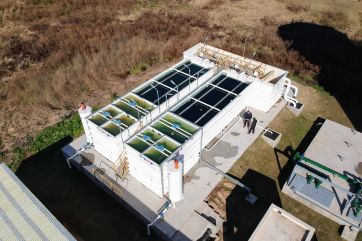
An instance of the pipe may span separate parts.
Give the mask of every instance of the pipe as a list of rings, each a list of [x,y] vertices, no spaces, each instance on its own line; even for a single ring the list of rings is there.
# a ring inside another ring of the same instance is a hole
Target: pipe
[[[288,94],[290,90],[290,88],[294,88],[296,92],[295,91],[293,97],[297,96],[296,95],[295,93],[298,93],[298,91],[297,87],[291,85],[291,80],[289,78],[285,78],[285,82],[287,82],[283,84],[286,85],[286,89],[284,94],[284,98],[289,104],[290,102],[295,109],[296,105],[298,102],[295,98],[289,97]]]
[[[159,210],[158,213],[157,217],[151,222],[148,224],[147,225],[147,235],[150,236],[150,230],[151,226],[153,226],[156,222],[158,220],[161,218],[164,218],[164,215],[171,206],[171,203],[168,199],[162,206]]]
[[[147,234],[149,237],[151,233],[150,232],[150,227],[154,225],[157,220],[161,218],[161,215],[158,215],[151,223],[147,224]]]
[[[160,167],[161,175],[161,183],[162,195],[165,195],[164,186],[164,180],[163,165],[165,164],[160,164],[159,167]]]
[[[160,114],[161,113],[160,104],[160,102],[158,101],[160,101],[158,89],[153,86],[153,84],[151,84],[150,87],[156,90],[157,96],[157,101],[158,105]]]
[[[293,93],[293,97],[296,97],[298,94],[298,88],[296,86],[292,85],[290,85],[290,88],[294,89]]]
[[[293,97],[295,98],[298,94],[298,88],[295,86],[291,84],[291,80],[289,78],[285,78],[288,83],[284,83],[284,84],[287,88],[287,86],[289,82],[289,86],[292,90],[293,88]]]
[[[81,154],[81,152],[82,152],[90,148],[93,144],[94,143],[88,143],[81,148],[77,150],[76,150],[75,154],[74,154],[71,156],[67,158],[66,157],[67,164],[68,162],[68,167],[71,168],[70,160],[77,156]]]
[[[251,193],[252,189],[247,186],[243,184],[239,181],[229,175],[206,161],[200,156],[200,159],[202,163],[214,170],[225,177],[225,178],[239,186],[244,189],[249,193]]]
[[[330,173],[334,176],[338,176],[339,178],[343,179],[349,183],[359,183],[359,181],[351,178],[330,168],[327,167],[308,158],[304,157],[304,155],[299,153],[300,152],[296,152],[293,158],[293,160],[297,163],[295,164],[300,164],[301,161],[303,161],[310,164],[315,166]]]

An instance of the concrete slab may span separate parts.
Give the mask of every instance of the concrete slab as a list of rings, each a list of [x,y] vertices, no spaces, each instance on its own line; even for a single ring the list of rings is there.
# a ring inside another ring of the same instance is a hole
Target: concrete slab
[[[214,228],[212,224],[202,216],[196,212],[192,212],[192,213],[189,217],[187,222],[182,226],[174,236],[173,240],[176,241],[193,240],[197,240],[204,234],[207,229],[208,228],[212,229]],[[205,226],[206,226],[206,229],[200,229],[200,225]],[[187,233],[187,238],[185,237],[184,233]]]
[[[298,175],[296,175],[291,182],[290,186],[294,186],[295,188],[294,190],[301,193],[306,196],[313,199],[314,200],[320,204],[328,208],[329,208],[332,202],[335,197],[335,195],[333,192],[326,189],[322,187],[318,188],[315,188],[314,183],[308,184],[307,183],[305,178]]]
[[[334,175],[325,169],[312,164],[303,162],[303,165],[296,165],[288,181],[281,190],[288,195],[323,215],[342,225],[352,226],[357,229],[361,228],[362,215],[354,216],[350,209],[351,200],[354,196],[355,186],[337,175]],[[306,151],[304,156],[322,165],[356,180],[362,181],[361,177],[362,171],[362,163],[360,158],[362,154],[362,133],[356,131],[327,119],[322,125]],[[310,175],[323,181],[320,188],[316,189],[313,184],[306,184],[305,175]]]
[[[362,154],[362,133],[329,120],[326,120],[305,152],[305,156],[321,164],[350,177],[360,179],[362,182],[362,162],[361,158]],[[349,190],[350,188],[349,184],[344,180],[336,176],[334,176],[322,169],[318,168],[319,171],[329,176],[333,182],[334,182]]]
[[[347,212],[347,216],[351,219],[356,220],[354,221],[360,222],[362,218],[362,213],[360,213],[356,216],[355,216],[353,211],[352,208],[349,208]]]
[[[315,201],[328,208],[329,208],[335,196],[333,192],[328,190],[327,189],[322,187],[316,188],[315,187],[313,183],[309,184],[307,184],[303,186],[303,188],[299,191],[303,194],[309,197],[314,199]]]
[[[345,226],[343,229],[343,231],[341,235],[342,238],[348,241],[355,241],[357,237],[359,230],[357,230],[348,226]]]
[[[175,208],[172,208],[166,212],[164,218],[157,221],[152,229],[158,233],[164,240],[194,240],[196,234],[195,229],[203,231],[210,227],[210,222],[197,222],[191,221],[200,218],[195,216],[195,210],[207,197],[215,187],[223,178],[221,174],[199,162],[184,176],[184,199],[177,203]],[[87,157],[88,161],[80,160],[72,160],[73,164],[80,167],[83,172],[92,179],[95,179],[93,170],[98,168],[107,176],[115,181],[122,191],[122,195],[117,195],[116,198],[122,202],[147,223],[153,221],[156,216],[157,210],[167,201],[163,198],[160,198],[129,175],[127,175],[126,180],[122,181],[115,174],[111,167],[113,166],[109,161],[91,148],[82,155]],[[238,120],[213,146],[209,151],[203,150],[201,157],[224,172],[228,172],[233,165],[262,132],[262,129],[257,128],[254,134],[247,134],[246,129],[243,129],[241,120]],[[286,102],[281,100],[272,107],[268,113],[263,112],[256,110],[252,110],[254,116],[259,120],[258,124],[265,128],[285,106]],[[82,140],[77,140],[62,150],[66,156],[70,156],[76,149],[81,147],[85,140],[83,137]],[[95,182],[102,182],[103,179],[97,176]],[[118,194],[113,191],[109,191],[114,195]],[[82,165],[81,163],[87,163],[87,165]]]
[[[268,144],[269,145],[273,148],[275,148],[278,144],[281,138],[282,134],[276,131],[269,128],[267,128],[264,132],[262,136],[262,137]]]
[[[262,241],[266,240],[271,241],[291,241],[289,240],[298,241],[310,241],[313,237],[315,230],[314,228],[282,209],[271,203],[271,205],[261,221],[248,241]]]
[[[299,116],[302,112],[304,107],[304,104],[299,102],[296,107],[294,107],[290,104],[287,105],[287,107],[295,116]]]

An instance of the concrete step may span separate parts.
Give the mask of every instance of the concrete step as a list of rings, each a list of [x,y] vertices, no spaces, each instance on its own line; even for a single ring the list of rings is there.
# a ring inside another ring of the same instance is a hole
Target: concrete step
[[[195,210],[195,212],[205,219],[214,226],[212,229],[212,234],[214,235],[219,231],[223,224],[225,220],[221,218],[215,210],[205,202],[202,202]]]
[[[348,226],[345,226],[343,229],[343,231],[341,237],[346,240],[349,241],[355,241],[357,237],[359,230],[356,228],[352,228]]]
[[[193,212],[188,218],[182,226],[175,234],[172,238],[172,240],[177,241],[182,241],[197,240],[208,230],[206,229],[211,229],[211,230],[215,229],[215,226],[211,224],[211,223],[196,212]],[[184,235],[187,234],[187,236]]]
[[[196,212],[199,213],[203,213],[206,208],[207,208],[208,204],[206,202],[202,201],[195,209]]]

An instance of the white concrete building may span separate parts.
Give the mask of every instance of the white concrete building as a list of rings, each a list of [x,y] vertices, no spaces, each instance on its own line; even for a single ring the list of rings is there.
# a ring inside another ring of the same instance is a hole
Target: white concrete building
[[[284,210],[273,204],[271,204],[266,213],[249,239],[249,241],[291,241],[289,240],[298,241],[311,241],[315,232],[315,228],[312,227]]]
[[[198,162],[201,150],[236,116],[248,106],[266,113],[282,96],[294,106],[297,102],[294,98],[297,92],[296,88],[290,84],[286,71],[246,58],[200,43],[184,52],[184,59],[134,90],[103,108],[88,116],[82,115],[82,119],[87,135],[87,141],[93,143],[95,150],[117,166],[127,161],[130,174],[137,180],[162,198],[169,192],[169,162],[177,160],[182,163],[184,175]],[[292,88],[295,94],[289,93]]]

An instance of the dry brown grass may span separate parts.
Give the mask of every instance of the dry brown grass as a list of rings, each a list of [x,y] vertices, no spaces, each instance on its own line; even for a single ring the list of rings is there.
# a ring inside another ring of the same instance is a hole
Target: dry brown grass
[[[321,14],[320,22],[325,25],[335,27],[339,29],[345,29],[349,26],[350,22],[350,21],[347,14],[345,12],[338,10],[325,10],[327,11],[323,11]]]
[[[287,11],[288,10],[296,14],[304,12],[309,11],[311,7],[311,3],[297,2],[290,2],[286,4]]]
[[[32,1],[16,13],[20,23],[28,23],[29,35],[13,34],[5,37],[4,46],[1,51],[0,73],[3,81],[0,82],[0,118],[4,142],[8,143],[19,144],[26,139],[16,143],[11,141],[29,133],[22,117],[15,121],[14,111],[24,114],[30,119],[35,119],[33,113],[41,114],[45,121],[36,121],[37,125],[30,127],[36,129],[52,120],[58,120],[51,117],[55,114],[63,113],[67,115],[80,101],[91,98],[99,90],[107,91],[116,84],[126,89],[128,84],[125,80],[130,74],[138,74],[154,64],[165,62],[180,56],[183,50],[198,42],[205,29],[209,28],[205,15],[191,12],[179,13],[162,8],[158,10],[144,12],[133,21],[118,22],[119,11],[112,7],[102,8],[103,1],[95,1],[86,5],[81,1],[67,1],[62,4],[47,2]],[[133,1],[123,1],[119,7],[128,15],[138,7]],[[64,8],[71,9],[67,14],[63,13]],[[43,6],[40,10],[36,8],[39,4]],[[5,149],[14,147],[10,144]]]
[[[315,76],[319,69],[307,61],[295,51],[289,49],[290,43],[285,42],[278,37],[278,26],[288,21],[292,21],[295,15],[290,11],[297,11],[302,18],[310,19],[312,15],[304,7],[300,7],[301,1],[294,0],[297,6],[289,5],[290,1],[265,1],[262,9],[259,2],[245,0],[241,1],[219,0],[168,1],[164,0],[153,1],[135,0],[94,0],[90,1],[74,0],[57,1],[49,0],[26,0],[22,1],[8,0],[1,2],[0,9],[1,28],[0,35],[0,131],[2,131],[3,149],[10,149],[25,142],[28,135],[32,136],[40,129],[57,121],[72,112],[79,101],[88,100],[94,103],[101,103],[112,95],[119,95],[135,84],[126,80],[130,75],[139,74],[157,64],[168,62],[180,57],[184,50],[208,36],[210,44],[239,54],[243,53],[243,45],[246,35],[250,35],[247,42],[245,55],[249,56],[256,50],[256,59],[288,70],[295,75],[308,76],[308,80],[314,81],[311,77]],[[311,10],[316,11],[313,4]]]

